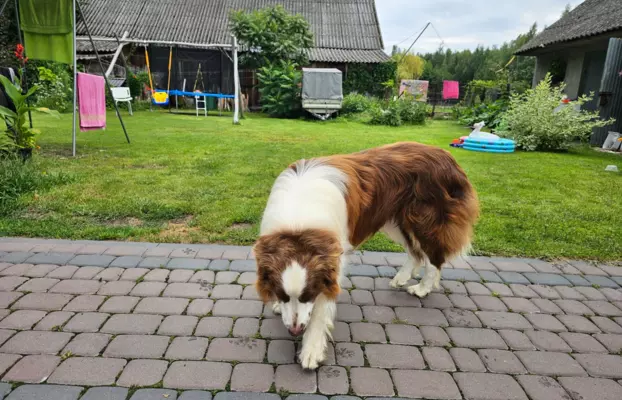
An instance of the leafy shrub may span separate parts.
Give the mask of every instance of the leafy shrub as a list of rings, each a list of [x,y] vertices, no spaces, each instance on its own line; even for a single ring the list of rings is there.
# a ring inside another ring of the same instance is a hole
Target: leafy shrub
[[[276,117],[292,117],[298,115],[301,108],[301,92],[300,88],[302,77],[301,71],[297,70],[297,65],[289,61],[282,61],[277,64],[270,64],[259,69],[257,73],[259,83],[258,86],[261,97],[262,110],[271,116]]]
[[[465,125],[470,126],[481,121],[485,122],[487,127],[495,130],[502,121],[503,115],[507,110],[509,105],[509,101],[504,99],[500,99],[492,103],[482,103],[472,107],[460,110],[456,109],[456,114],[460,123]]]
[[[371,118],[369,123],[373,125],[400,126],[402,125],[402,119],[400,113],[400,108],[396,101],[392,101],[384,108],[377,104],[372,107],[370,114]]]
[[[372,106],[370,113],[371,118],[369,123],[374,125],[400,126],[403,124],[424,124],[427,116],[427,107],[425,103],[404,99],[392,100],[385,103],[377,103]]]
[[[19,207],[21,197],[27,194],[47,190],[56,185],[69,183],[72,179],[69,175],[62,173],[54,174],[50,174],[40,171],[40,166],[36,161],[32,160],[24,163],[21,158],[7,153],[0,155],[0,215],[7,215],[14,211]]]
[[[344,115],[354,114],[361,113],[368,111],[372,105],[373,100],[366,96],[361,94],[356,93],[352,93],[345,96],[343,100],[342,105],[341,114]]]
[[[427,116],[427,108],[426,103],[414,101],[403,100],[401,101],[397,101],[401,119],[406,124],[424,124]]]
[[[62,112],[70,111],[72,106],[72,83],[68,72],[63,67],[53,67],[53,69],[42,66],[37,67],[38,73],[38,82],[33,86],[37,87],[36,98],[36,106],[53,109]]]
[[[143,98],[143,94],[145,85],[149,85],[149,77],[147,72],[134,73],[128,69],[126,69],[126,73],[128,86],[130,90],[130,93],[133,98]]]
[[[529,89],[521,94],[513,95],[510,100],[509,108],[503,119],[503,132],[499,132],[500,135],[514,139],[518,147],[528,151],[541,150],[567,150],[574,140],[585,141],[589,138],[593,129],[597,127],[604,127],[616,121],[612,119],[600,120],[598,111],[590,112],[585,110],[575,111],[575,106],[580,106],[592,100],[592,96],[582,96],[577,99],[558,109],[560,102],[563,97],[564,84],[553,88],[550,73],[545,78],[533,89]]]

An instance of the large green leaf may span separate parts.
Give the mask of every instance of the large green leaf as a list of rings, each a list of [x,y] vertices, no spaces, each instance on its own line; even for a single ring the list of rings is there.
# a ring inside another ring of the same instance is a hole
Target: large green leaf
[[[16,119],[18,118],[18,115],[13,111],[3,106],[0,106],[0,116]]]
[[[2,84],[8,97],[15,103],[22,102],[25,97],[21,93],[21,91],[6,77],[0,74],[0,81]]]

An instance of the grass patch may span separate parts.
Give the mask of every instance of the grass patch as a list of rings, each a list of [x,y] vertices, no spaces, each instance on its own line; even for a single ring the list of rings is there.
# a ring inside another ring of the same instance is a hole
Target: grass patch
[[[478,254],[551,258],[622,259],[622,242],[619,238],[622,215],[622,175],[603,171],[607,164],[620,164],[620,157],[596,152],[586,147],[576,148],[567,153],[517,153],[506,155],[472,152],[448,147],[451,139],[468,134],[468,130],[448,121],[433,121],[424,126],[406,126],[398,128],[371,126],[342,119],[327,122],[271,119],[252,114],[239,126],[233,126],[229,117],[200,118],[157,112],[137,112],[133,117],[123,116],[133,144],[126,144],[114,113],[108,113],[108,130],[78,134],[78,158],[71,158],[71,116],[63,115],[59,121],[43,115],[35,115],[35,124],[43,133],[40,138],[41,152],[36,158],[37,170],[59,177],[51,184],[23,190],[0,218],[0,235],[80,239],[199,243],[251,244],[255,240],[262,211],[275,177],[291,162],[301,158],[352,152],[396,141],[411,140],[442,147],[450,151],[466,171],[478,192],[482,207],[482,216],[476,228],[474,248]],[[363,249],[394,251],[402,250],[382,235],[376,235]]]

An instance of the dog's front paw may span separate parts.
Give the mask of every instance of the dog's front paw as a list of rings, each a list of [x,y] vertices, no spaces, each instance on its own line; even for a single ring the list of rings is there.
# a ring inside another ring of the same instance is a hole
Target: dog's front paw
[[[318,351],[317,349],[313,349],[303,348],[299,356],[300,363],[303,369],[310,370],[314,370],[318,368],[320,363],[325,360],[325,355],[323,351]]]
[[[422,298],[426,296],[430,293],[431,289],[427,288],[420,284],[416,284],[418,285],[414,285],[407,288],[408,293],[417,297]]]
[[[403,277],[398,274],[390,281],[390,287],[395,288],[400,288],[404,286],[408,281],[410,277]]]
[[[281,313],[281,306],[279,302],[274,302],[272,305],[272,310],[273,314],[278,315],[282,314]]]

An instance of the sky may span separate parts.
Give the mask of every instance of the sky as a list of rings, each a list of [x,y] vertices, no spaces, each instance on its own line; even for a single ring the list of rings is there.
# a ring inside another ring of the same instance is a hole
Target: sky
[[[582,2],[580,0],[410,0],[375,0],[386,51],[390,53],[392,46],[396,44],[407,49],[428,21],[432,23],[413,48],[414,53],[434,52],[440,46],[442,37],[444,47],[459,50],[475,48],[479,45],[490,46],[514,39],[521,33],[527,32],[533,23],[537,22],[539,31],[558,20],[567,3],[574,7]]]

